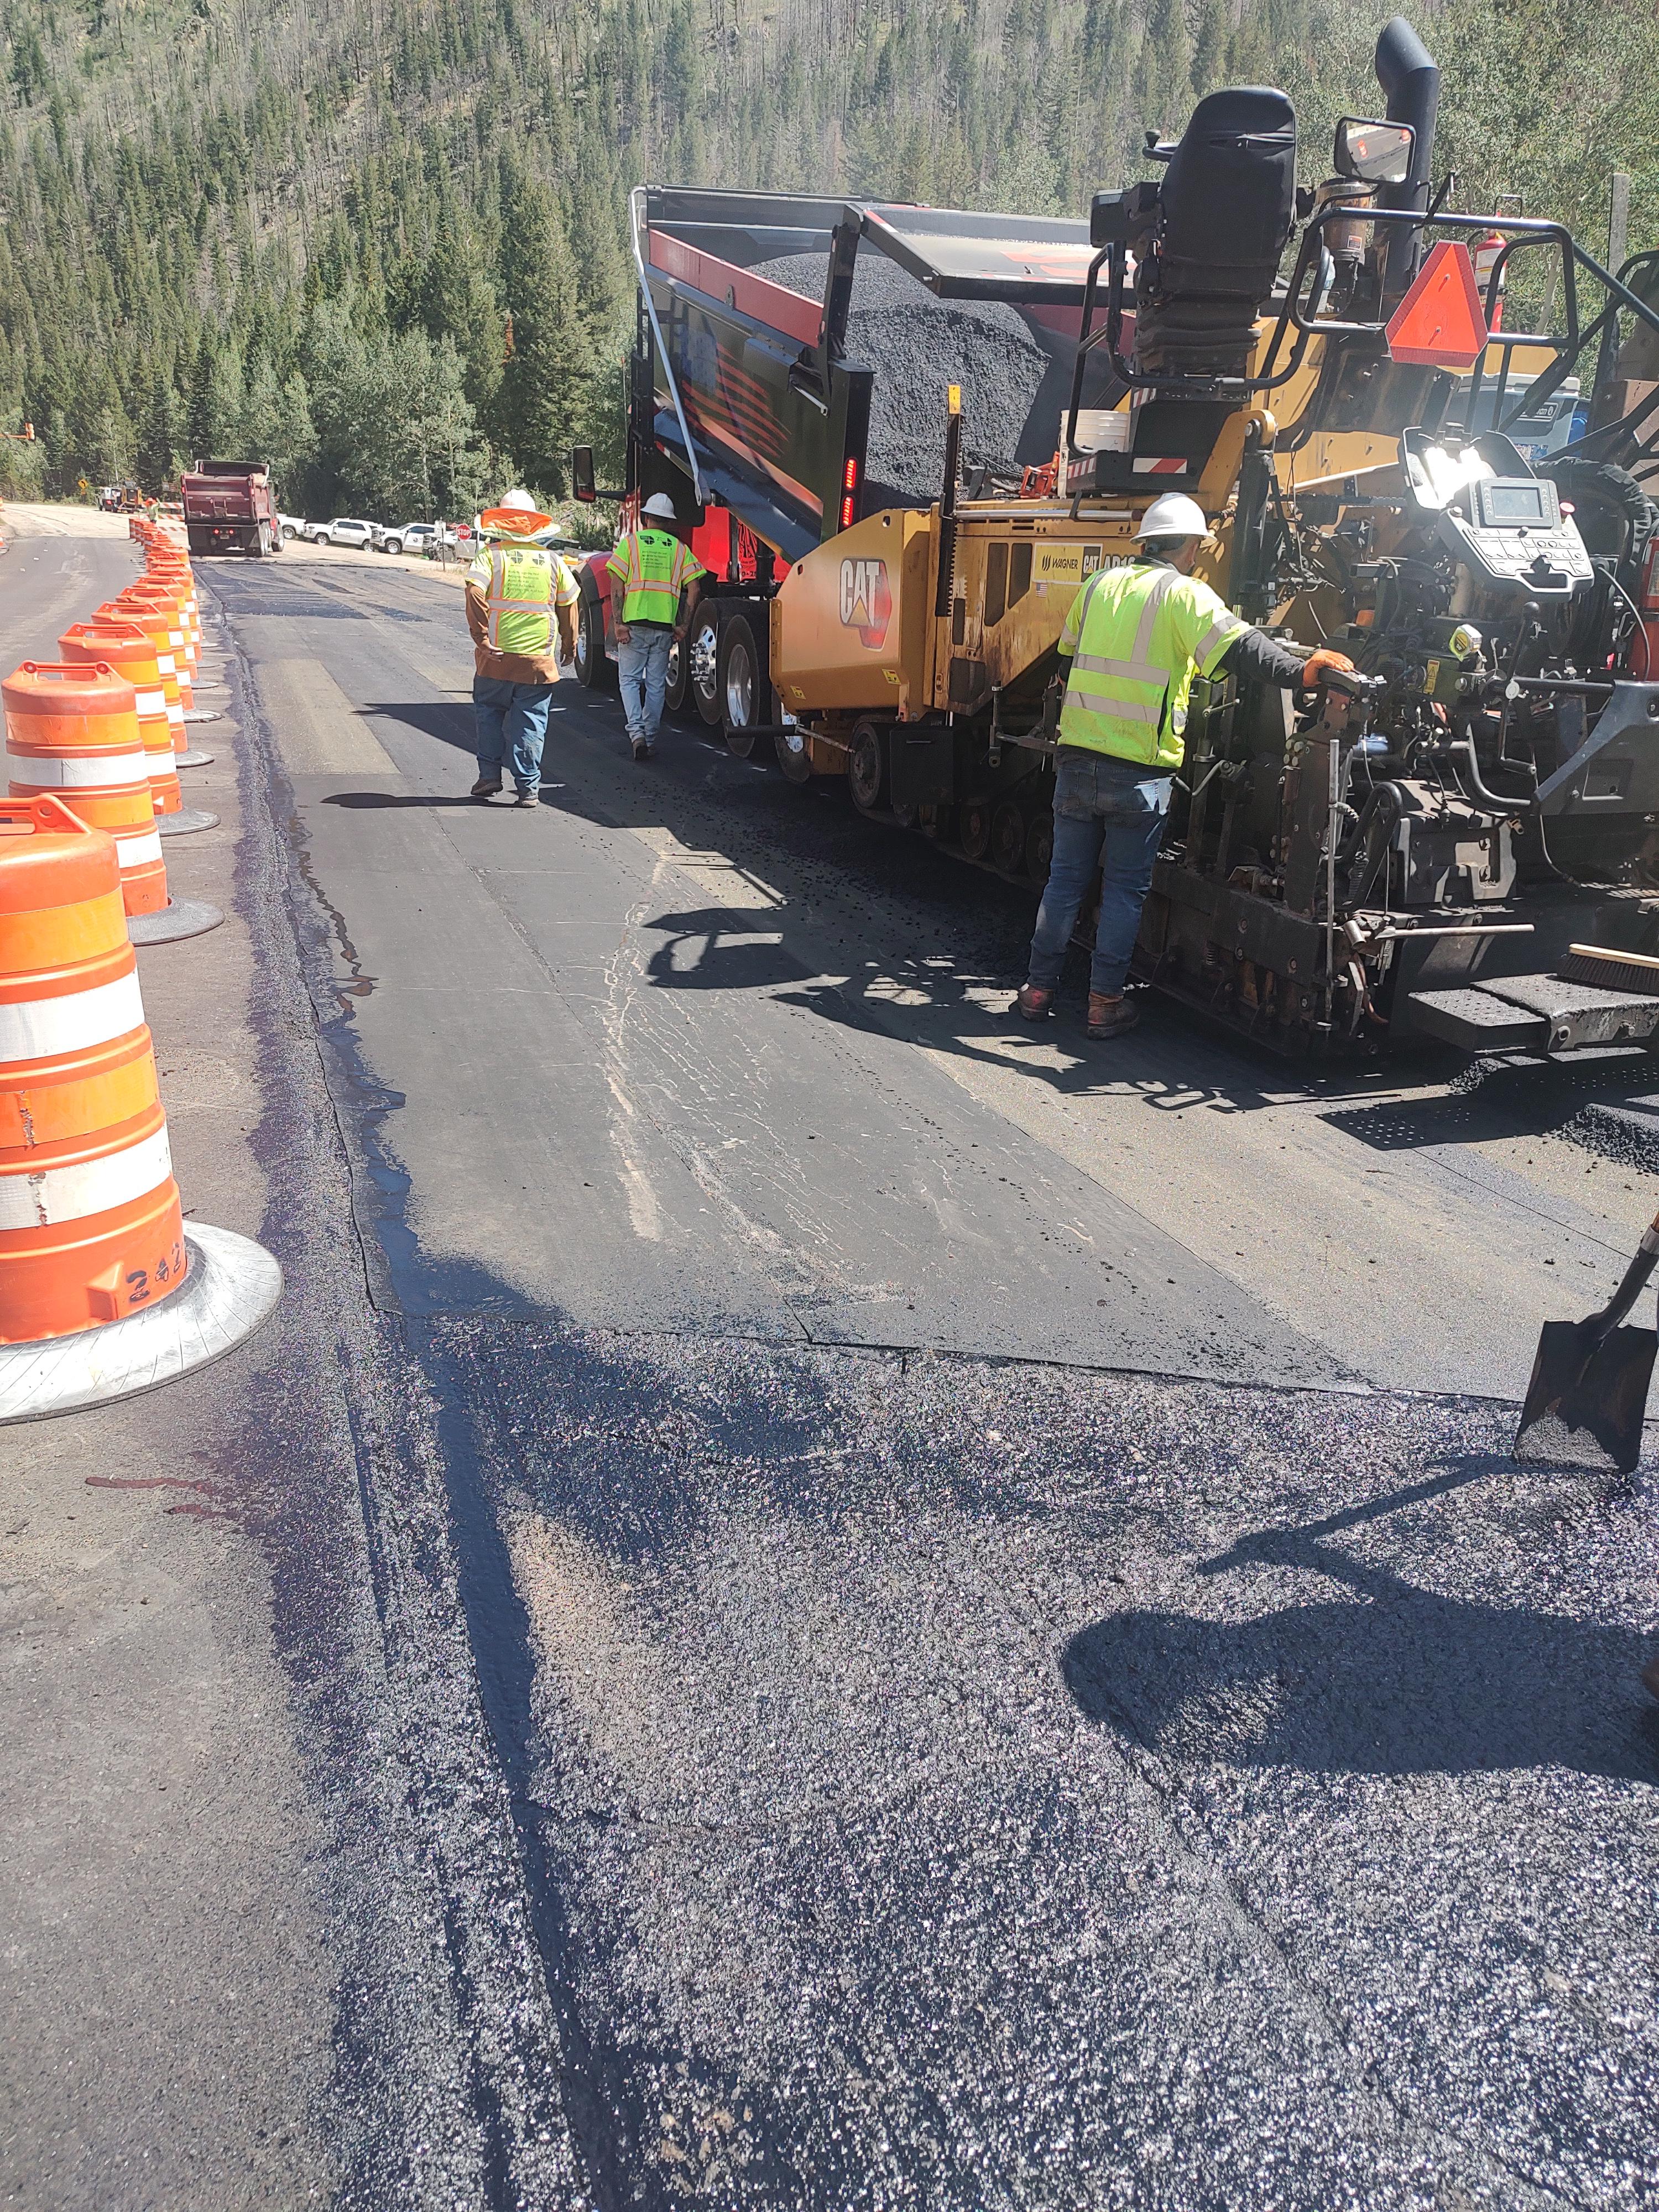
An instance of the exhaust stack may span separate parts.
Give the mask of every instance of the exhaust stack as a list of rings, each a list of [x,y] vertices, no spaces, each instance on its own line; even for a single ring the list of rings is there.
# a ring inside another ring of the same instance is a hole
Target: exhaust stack
[[[1397,15],[1387,23],[1379,36],[1375,53],[1375,73],[1387,100],[1386,119],[1411,125],[1415,134],[1412,162],[1405,182],[1380,188],[1379,204],[1382,208],[1425,211],[1430,201],[1434,140],[1441,74],[1418,32],[1406,18]],[[1397,229],[1389,240],[1384,305],[1390,309],[1409,287],[1421,259],[1422,234]]]

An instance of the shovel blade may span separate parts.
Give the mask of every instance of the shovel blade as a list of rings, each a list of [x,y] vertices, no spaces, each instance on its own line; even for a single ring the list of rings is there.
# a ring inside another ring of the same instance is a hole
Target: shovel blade
[[[1659,1331],[1624,1327],[1616,1328],[1598,1345],[1583,1323],[1552,1322],[1544,1325],[1514,1449],[1518,1459],[1553,1461],[1629,1474],[1639,1464],[1646,1401],[1659,1345]]]

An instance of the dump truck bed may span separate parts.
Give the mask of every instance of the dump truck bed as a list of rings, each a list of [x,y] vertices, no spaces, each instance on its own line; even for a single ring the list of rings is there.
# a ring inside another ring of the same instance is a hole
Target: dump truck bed
[[[878,507],[926,505],[939,495],[947,386],[963,386],[969,434],[965,465],[1012,470],[1052,456],[1069,385],[1091,251],[1085,222],[788,195],[718,192],[662,187],[647,190],[641,254],[663,345],[653,345],[652,428],[658,449],[675,458],[788,562]]]

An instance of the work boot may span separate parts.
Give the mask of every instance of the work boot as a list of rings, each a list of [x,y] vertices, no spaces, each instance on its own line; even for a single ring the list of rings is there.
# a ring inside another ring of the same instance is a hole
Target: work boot
[[[533,789],[526,788],[517,791],[514,803],[517,807],[533,808],[539,805],[539,791]]]
[[[649,762],[653,757],[652,744],[642,737],[635,737],[632,741],[632,757],[636,763]]]
[[[1121,995],[1112,996],[1091,991],[1089,998],[1086,1035],[1091,1041],[1103,1041],[1133,1029],[1138,1023],[1139,1012]]]
[[[1021,1018],[1029,1022],[1036,1023],[1048,1018],[1052,1013],[1053,991],[1051,988],[1037,986],[1029,982],[1020,988],[1014,1005]]]
[[[500,793],[502,787],[501,780],[497,778],[492,781],[486,775],[481,775],[471,788],[470,795],[475,799],[486,799]]]

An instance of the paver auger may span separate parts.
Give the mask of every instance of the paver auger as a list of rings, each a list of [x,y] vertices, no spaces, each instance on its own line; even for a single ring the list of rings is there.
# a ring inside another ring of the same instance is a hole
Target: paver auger
[[[1338,125],[1331,178],[1298,188],[1294,108],[1272,88],[1233,88],[1201,100],[1178,141],[1147,143],[1157,176],[1095,198],[1089,224],[765,195],[647,190],[635,196],[641,315],[630,398],[629,491],[672,490],[715,574],[678,681],[741,754],[769,735],[788,775],[846,775],[854,802],[1038,881],[1047,867],[1060,624],[1075,593],[1102,563],[1130,557],[1138,517],[1158,492],[1189,490],[1215,520],[1206,575],[1244,616],[1304,643],[1340,643],[1362,672],[1303,717],[1281,691],[1195,684],[1183,772],[1135,957],[1142,977],[1285,1050],[1384,1045],[1426,1032],[1473,1050],[1569,1048],[1659,1037],[1659,533],[1640,479],[1659,450],[1659,385],[1631,380],[1629,330],[1652,352],[1659,319],[1647,296],[1659,253],[1603,270],[1556,223],[1447,212],[1431,176],[1438,72],[1413,29],[1395,17],[1376,50],[1386,113]],[[1025,420],[969,428],[975,360],[1012,312],[1038,354]],[[899,344],[871,313],[851,353],[860,251],[907,271],[930,340],[925,349],[886,288]],[[938,421],[943,473],[927,495],[871,468],[872,426],[902,459],[890,427]],[[1492,331],[1500,297],[1545,293],[1546,264],[1565,315],[1560,334]],[[1593,361],[1586,430],[1541,457],[1531,434],[1574,393],[1574,370]],[[592,681],[604,670],[605,582],[589,572],[580,666]],[[762,272],[814,265],[824,268],[821,303]]]

